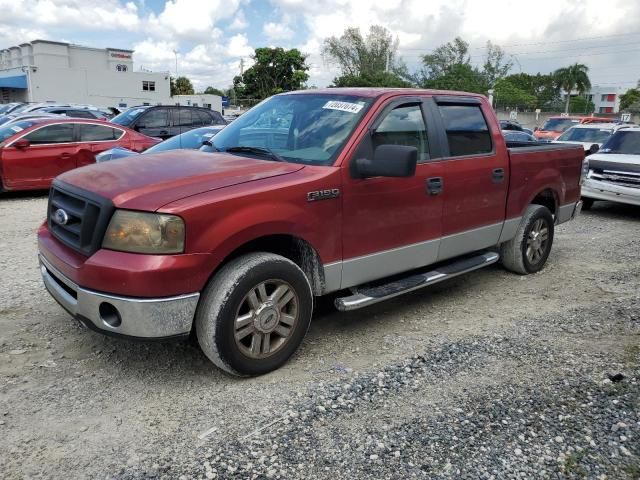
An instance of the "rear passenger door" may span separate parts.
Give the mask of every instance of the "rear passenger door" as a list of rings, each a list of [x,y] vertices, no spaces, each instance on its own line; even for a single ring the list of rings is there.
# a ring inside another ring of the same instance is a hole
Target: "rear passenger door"
[[[441,222],[443,198],[437,184],[443,175],[443,166],[438,160],[439,154],[429,112],[424,109],[425,98],[404,97],[390,101],[370,124],[367,131],[350,160],[349,168],[342,168],[343,176],[343,254],[342,289],[430,264],[436,262],[441,233]],[[377,177],[362,179],[354,178],[352,168],[357,158],[373,158],[373,152],[377,146],[389,144],[411,146],[418,150],[418,163],[414,176],[403,178]]]
[[[172,109],[173,124],[173,128],[171,133],[174,135],[179,135],[194,128],[194,123],[197,125],[197,118],[194,111],[191,107],[181,107],[179,108]],[[194,117],[196,120],[196,122],[194,122]]]
[[[124,131],[106,124],[102,125],[89,123],[79,123],[77,125],[80,148],[78,154],[77,167],[93,163],[95,163],[95,155],[104,151],[120,145],[126,147],[130,147],[130,144],[121,145],[121,140],[124,135]]]
[[[169,108],[151,108],[142,114],[135,122],[135,130],[136,130],[145,135],[165,139],[174,136],[170,133],[169,112]]]
[[[483,105],[479,99],[471,97],[445,96],[436,96],[431,106],[434,110],[434,117],[439,124],[440,142],[443,152],[443,197],[442,238],[438,257],[438,261],[494,245],[498,242],[505,217],[505,206],[509,180],[509,159],[500,132],[487,121],[492,112],[483,112]]]

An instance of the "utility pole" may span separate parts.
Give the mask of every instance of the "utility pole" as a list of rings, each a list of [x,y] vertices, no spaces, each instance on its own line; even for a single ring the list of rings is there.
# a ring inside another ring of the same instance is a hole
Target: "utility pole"
[[[173,52],[175,56],[175,71],[176,79],[178,76],[178,50],[176,49],[174,49]]]
[[[240,63],[240,76],[244,75],[243,74],[244,68],[244,60],[245,59],[241,58]]]

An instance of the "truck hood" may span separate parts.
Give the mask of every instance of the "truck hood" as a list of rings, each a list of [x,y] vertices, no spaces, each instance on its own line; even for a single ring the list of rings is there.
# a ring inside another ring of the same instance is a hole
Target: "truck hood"
[[[110,199],[116,207],[153,211],[168,203],[197,194],[230,186],[272,177],[289,174],[304,169],[303,165],[257,159],[222,153],[210,153],[188,150],[176,150],[159,153],[136,156],[88,166],[70,171],[59,176],[59,180]]]
[[[603,143],[601,142],[587,142],[571,141],[559,140],[555,140],[550,143],[569,144],[578,145],[582,145],[585,150],[585,151],[589,151],[591,146],[595,144],[601,147]]]

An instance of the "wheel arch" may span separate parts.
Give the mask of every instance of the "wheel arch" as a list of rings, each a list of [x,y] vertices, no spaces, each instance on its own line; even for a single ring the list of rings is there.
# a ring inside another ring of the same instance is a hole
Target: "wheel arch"
[[[290,234],[279,234],[275,233],[260,236],[247,241],[238,246],[226,255],[210,275],[208,282],[212,279],[220,269],[230,261],[242,255],[253,252],[266,252],[280,255],[292,261],[301,268],[307,277],[311,286],[313,294],[317,296],[322,295],[325,289],[325,278],[323,264],[317,250],[306,240],[298,236]]]
[[[554,189],[550,187],[546,187],[533,196],[528,205],[535,204],[541,205],[547,207],[553,216],[556,217],[558,212],[559,202],[558,194]]]

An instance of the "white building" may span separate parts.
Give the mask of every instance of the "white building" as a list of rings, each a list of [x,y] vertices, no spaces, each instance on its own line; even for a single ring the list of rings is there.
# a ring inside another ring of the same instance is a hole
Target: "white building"
[[[594,113],[599,114],[615,114],[619,112],[620,102],[620,95],[626,92],[626,88],[616,87],[609,87],[599,86],[595,85],[588,94],[588,98],[594,103],[595,107]]]
[[[0,50],[0,103],[17,101],[26,102],[49,102],[89,104],[102,107],[117,106],[124,107],[136,105],[176,104],[208,106],[218,111],[222,109],[220,97],[212,95],[199,96],[181,99],[170,97],[170,72],[157,73],[144,71],[134,71],[132,57],[133,51],[113,48],[97,49],[66,43],[41,40],[34,41]]]

